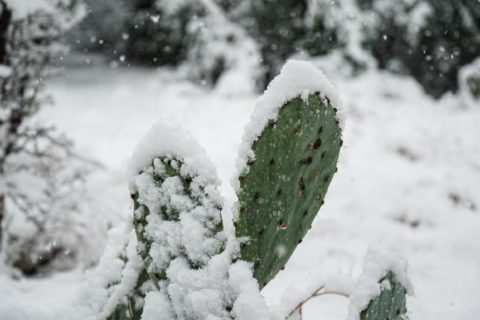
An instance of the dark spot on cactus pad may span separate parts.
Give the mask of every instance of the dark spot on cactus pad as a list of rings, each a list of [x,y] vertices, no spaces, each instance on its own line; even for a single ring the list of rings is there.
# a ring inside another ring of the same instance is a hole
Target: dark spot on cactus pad
[[[257,191],[254,195],[254,200],[258,200],[260,197],[260,193],[258,192]]]
[[[265,229],[263,226],[258,232],[259,236],[262,236],[265,230]]]
[[[299,161],[300,165],[300,166],[307,165],[308,165],[312,163],[312,157],[308,157],[303,159],[302,159]]]
[[[239,181],[242,182],[244,181],[245,177],[246,176],[239,176]]]
[[[233,222],[234,227],[236,228],[238,225],[239,224],[235,221],[236,222]]]
[[[304,239],[299,239],[298,242],[299,245],[303,240]]]
[[[244,207],[240,207],[239,211],[241,212],[239,213],[243,213],[245,210],[245,208]]]
[[[272,166],[275,165],[275,159],[272,158],[270,161],[270,165]]]
[[[319,137],[314,143],[313,148],[316,149],[320,148],[322,141]]]
[[[308,212],[306,209],[303,214],[303,216],[305,216],[309,213]]]
[[[247,163],[248,166],[253,166],[255,162],[254,160],[249,160]]]
[[[324,129],[323,126],[321,126],[318,131],[318,135],[319,134],[323,133]]]
[[[254,264],[254,268],[257,269],[259,268],[261,263],[259,259],[257,259]]]
[[[328,182],[330,178],[329,174],[328,176],[327,174],[324,178],[324,182]]]
[[[299,180],[299,186],[302,191],[305,190],[305,186],[304,179],[302,176]]]
[[[279,219],[278,222],[279,225],[282,225],[283,224],[283,220],[281,219]]]
[[[343,139],[342,140],[341,138],[339,143],[341,147],[343,144]]]
[[[282,195],[282,189],[279,189],[276,194],[277,194],[277,198],[278,197]]]
[[[338,112],[337,108],[334,107],[333,109],[334,113],[337,113]]]
[[[226,306],[226,310],[227,312],[231,312],[232,311],[232,307],[233,306],[230,305]]]
[[[321,157],[321,159],[324,159],[326,154],[326,152],[322,152]]]

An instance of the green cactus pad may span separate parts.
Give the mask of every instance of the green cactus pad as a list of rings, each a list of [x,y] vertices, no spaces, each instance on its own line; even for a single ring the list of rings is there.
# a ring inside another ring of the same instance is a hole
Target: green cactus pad
[[[407,290],[403,287],[401,283],[397,281],[392,271],[390,272],[379,282],[383,284],[381,293],[376,297],[370,301],[366,308],[361,312],[360,317],[361,320],[402,320],[406,319],[406,298]]]
[[[241,244],[241,258],[254,263],[254,275],[261,287],[265,286],[284,266],[309,229],[317,213],[324,202],[324,198],[331,180],[336,171],[337,161],[342,143],[341,132],[336,114],[337,110],[333,107],[328,98],[323,98],[318,94],[310,94],[307,99],[296,97],[283,105],[275,122],[271,121],[263,130],[260,137],[251,145],[255,158],[247,164],[247,169],[239,178],[240,182],[238,216],[235,224],[237,237],[247,237],[248,241]]]

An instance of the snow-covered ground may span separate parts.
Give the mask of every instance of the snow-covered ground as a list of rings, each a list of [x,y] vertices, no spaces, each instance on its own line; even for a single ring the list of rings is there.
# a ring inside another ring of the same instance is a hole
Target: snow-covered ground
[[[350,277],[358,273],[362,258],[368,246],[388,244],[403,252],[407,258],[415,295],[408,298],[408,307],[411,320],[480,320],[480,106],[467,108],[453,95],[438,102],[427,97],[413,81],[375,72],[351,80],[333,79],[345,103],[344,147],[341,152],[339,168],[326,197],[326,201],[306,238],[299,246],[285,268],[263,291],[269,305],[278,304],[283,294],[312,287],[331,277]],[[114,224],[126,219],[131,211],[124,166],[138,138],[159,118],[179,122],[196,137],[212,159],[223,182],[222,191],[227,200],[224,216],[226,228],[232,229],[230,209],[234,193],[230,183],[244,127],[253,109],[256,96],[236,96],[209,90],[175,78],[170,71],[133,68],[112,68],[101,66],[68,67],[65,74],[50,81],[49,87],[56,104],[42,112],[41,118],[56,125],[75,141],[78,152],[102,163],[106,169],[93,174],[89,184],[90,192],[94,194],[92,208],[98,211],[99,219],[107,219]],[[45,278],[16,281],[0,275],[0,319],[72,319],[84,286],[85,274],[79,269]],[[324,296],[311,301],[304,307],[304,319],[345,319],[348,311],[348,302],[344,297]]]

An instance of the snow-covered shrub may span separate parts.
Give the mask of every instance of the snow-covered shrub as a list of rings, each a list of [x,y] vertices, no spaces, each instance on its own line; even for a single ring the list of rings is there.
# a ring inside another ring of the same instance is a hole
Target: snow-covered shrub
[[[128,15],[129,4],[127,0],[85,0],[86,10],[86,14],[84,19],[70,31],[64,35],[66,42],[74,49],[83,52],[95,52],[104,53],[109,56],[118,56],[122,54],[129,36],[124,29],[124,23]]]
[[[458,87],[457,76],[461,67],[471,62],[477,57],[480,46],[480,3],[475,1],[423,0],[395,1],[381,0],[358,0],[360,6],[366,15],[370,17],[363,33],[365,35],[364,44],[378,62],[379,67],[413,76],[424,88],[426,92],[435,97],[439,97],[447,91],[456,91]]]
[[[41,91],[48,72],[47,66],[54,56],[62,50],[55,41],[63,32],[77,22],[82,12],[80,3],[76,1],[20,1],[2,0],[0,7],[0,116],[0,253],[7,263],[15,266],[27,274],[39,272],[42,267],[53,262],[57,267],[66,268],[81,254],[75,247],[83,242],[82,231],[89,227],[75,215],[80,209],[80,201],[74,197],[74,190],[81,190],[83,176],[87,167],[79,164],[79,157],[72,155],[70,142],[52,128],[34,123],[33,117],[47,100]]]
[[[177,65],[186,60],[188,49],[194,35],[190,34],[188,27],[191,21],[196,19],[197,16],[202,14],[202,7],[194,1],[145,0],[135,0],[128,3],[128,10],[129,14],[125,22],[124,32],[127,38],[123,51],[129,61],[150,65]]]
[[[288,58],[298,54],[305,56],[321,56],[337,51],[343,58],[343,63],[351,64],[355,72],[360,69],[365,68],[366,58],[361,48],[361,37],[358,26],[361,22],[355,0],[342,0],[336,1],[322,0],[283,1],[279,2],[265,0],[255,1],[248,1],[237,9],[236,19],[259,44],[262,56],[262,62],[264,66],[263,79],[263,85],[269,82]]]
[[[201,81],[207,84],[213,85],[217,84],[220,91],[232,93],[250,93],[256,90],[255,84],[253,80],[259,77],[261,68],[259,50],[254,40],[248,36],[242,28],[228,19],[225,13],[219,11],[211,12],[191,23],[189,27],[191,31],[195,36],[189,49],[187,66],[188,72],[193,78]],[[217,6],[216,10],[221,10]]]
[[[259,100],[255,111],[246,129],[237,164],[238,174],[233,181],[238,197],[235,218],[235,235],[224,232],[221,214],[223,204],[215,169],[204,151],[193,138],[179,126],[166,122],[159,122],[152,127],[136,147],[129,165],[131,180],[130,189],[134,205],[133,224],[137,245],[137,255],[131,253],[131,241],[125,256],[119,246],[114,244],[115,250],[106,249],[117,269],[113,274],[118,281],[103,281],[105,300],[109,302],[102,312],[109,320],[206,319],[294,319],[301,308],[270,310],[259,292],[283,267],[308,230],[321,205],[329,184],[336,170],[336,164],[342,142],[337,109],[341,103],[332,86],[320,71],[307,62],[289,61]],[[404,266],[392,255],[369,254],[364,274],[359,280],[358,289],[344,294],[353,298],[350,319],[401,320],[406,312],[405,297],[408,286]],[[118,276],[122,267],[128,276],[125,282]],[[118,303],[114,311],[112,300]],[[323,286],[315,292],[320,295]],[[140,256],[144,264],[137,263]]]
[[[474,105],[479,106],[480,104],[480,57],[470,64],[462,68],[459,73],[459,77],[460,93],[465,102],[469,105],[474,106]]]

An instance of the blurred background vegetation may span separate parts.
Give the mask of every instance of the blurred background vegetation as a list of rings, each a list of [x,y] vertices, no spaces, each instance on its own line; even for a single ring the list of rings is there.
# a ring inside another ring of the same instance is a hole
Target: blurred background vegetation
[[[86,0],[88,7],[87,17],[66,37],[76,51],[98,53],[114,58],[122,57],[131,63],[150,66],[179,65],[190,62],[192,66],[201,65],[205,70],[193,72],[213,84],[235,59],[227,48],[244,39],[238,39],[239,29],[242,36],[253,40],[261,57],[261,72],[257,73],[258,88],[262,90],[286,59],[294,55],[311,56],[324,56],[340,51],[345,63],[352,67],[352,74],[358,73],[373,65],[389,71],[414,77],[432,97],[438,98],[448,91],[457,91],[459,70],[480,55],[480,2],[469,0],[415,0],[399,1],[377,0],[296,0],[275,1],[269,0],[184,0],[180,1],[162,0]],[[207,28],[210,33],[218,33],[211,40],[225,49],[213,57],[201,57],[191,53],[207,51],[210,44],[201,40],[202,34]],[[224,28],[236,31],[225,35],[218,32]],[[215,24],[209,23],[213,19],[222,21]]]

